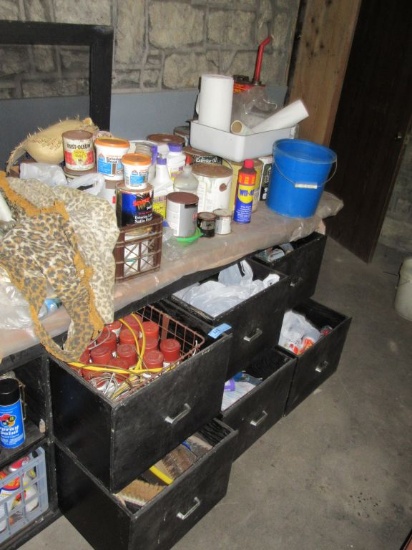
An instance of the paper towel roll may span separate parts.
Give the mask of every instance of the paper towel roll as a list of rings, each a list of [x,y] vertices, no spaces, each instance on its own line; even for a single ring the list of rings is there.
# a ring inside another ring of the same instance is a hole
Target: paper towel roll
[[[250,129],[246,126],[244,125],[242,121],[238,120],[234,120],[231,124],[231,131],[233,134],[240,135],[247,135],[251,133]]]
[[[208,126],[228,132],[230,131],[233,95],[233,77],[216,74],[203,74],[201,77],[201,82],[197,108],[199,117],[199,124]]]
[[[301,100],[297,100],[285,107],[252,128],[252,132],[256,133],[286,128],[291,127],[303,120],[309,116],[308,111]]]

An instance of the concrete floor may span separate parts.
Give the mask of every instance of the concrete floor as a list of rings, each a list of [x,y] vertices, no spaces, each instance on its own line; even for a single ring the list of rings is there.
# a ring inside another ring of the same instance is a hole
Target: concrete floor
[[[412,322],[401,318],[393,308],[399,267],[407,254],[380,246],[372,263],[368,266],[329,238],[315,297],[319,302],[354,318],[337,372],[288,416],[278,423],[236,461],[233,467],[227,496],[175,546],[175,550],[248,550],[344,550],[399,550],[412,526]],[[63,517],[23,546],[25,550],[45,548],[57,550],[84,550],[92,548]]]

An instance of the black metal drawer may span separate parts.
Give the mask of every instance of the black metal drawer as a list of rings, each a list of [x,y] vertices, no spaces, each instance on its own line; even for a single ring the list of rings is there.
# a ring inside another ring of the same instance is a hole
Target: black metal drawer
[[[212,420],[202,432],[212,445],[212,449],[172,483],[136,512],[132,511],[112,494],[93,476],[84,467],[66,447],[56,441],[56,460],[59,502],[59,507],[68,519],[93,547],[99,550],[111,550],[136,549],[149,550],[154,549],[165,550],[170,548],[183,536],[211,509],[223,498],[227,491],[232,462],[232,455],[237,434],[218,420]]]
[[[332,329],[327,335],[321,337],[315,344],[300,355],[296,355],[291,352],[285,351],[297,359],[290,392],[286,403],[285,414],[288,414],[336,371],[344,345],[351,321],[352,319],[310,299],[293,308],[294,311],[303,315],[318,329],[328,326]]]
[[[262,380],[259,384],[237,401],[221,412],[220,416],[224,423],[230,426],[238,431],[238,436],[234,459],[238,458],[247,449],[283,416],[286,403],[289,393],[295,366],[296,360],[283,352],[278,348],[274,347],[264,352],[250,365],[244,370],[247,374]]]
[[[222,313],[214,317],[197,308],[190,305],[175,295],[170,296],[170,300],[177,305],[190,318],[195,316],[216,327],[225,324],[231,326],[232,340],[226,379],[230,378],[236,373],[244,369],[261,351],[270,347],[279,336],[286,303],[288,279],[285,275],[249,258],[247,260],[253,272],[253,278],[262,280],[270,274],[275,272],[280,278],[278,282]],[[218,273],[202,282],[218,279]]]
[[[228,361],[231,337],[223,334],[218,340],[213,340],[205,335],[205,342],[200,351],[183,361],[172,370],[163,374],[146,386],[115,402],[107,398],[65,364],[57,361],[51,361],[50,371],[55,435],[84,465],[94,475],[98,478],[112,491],[118,491],[183,440],[219,413]],[[190,326],[198,332],[206,327],[201,322],[194,319]],[[174,311],[170,314],[175,320],[179,313]],[[187,319],[183,320],[187,327]]]
[[[261,251],[254,256],[255,259],[285,274],[290,276],[288,297],[286,307],[289,309],[312,296],[315,291],[322,261],[327,237],[319,233],[315,232],[306,237],[290,243],[293,249],[282,257],[269,262],[270,255],[270,251]]]

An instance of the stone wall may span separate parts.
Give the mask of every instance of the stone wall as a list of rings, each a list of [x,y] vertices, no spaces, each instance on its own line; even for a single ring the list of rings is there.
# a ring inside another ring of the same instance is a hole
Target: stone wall
[[[253,76],[258,45],[268,36],[272,34],[272,42],[265,50],[261,76],[263,82],[279,85],[286,85],[300,0],[94,0],[87,2],[82,0],[0,0],[0,19],[27,21],[45,21],[65,23],[111,25],[114,29],[114,53],[112,83],[114,91],[134,91],[173,90],[197,88],[200,74],[208,72],[231,75],[238,74]],[[0,48],[0,99],[80,95],[87,94],[88,70],[88,52],[86,48],[34,46],[5,46]]]

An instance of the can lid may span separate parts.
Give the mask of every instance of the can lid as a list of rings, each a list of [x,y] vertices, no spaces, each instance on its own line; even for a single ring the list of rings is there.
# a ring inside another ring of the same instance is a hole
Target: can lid
[[[183,147],[181,143],[171,142],[169,142],[168,145],[169,151],[172,152],[182,152]]]
[[[100,137],[95,140],[95,145],[97,145],[109,147],[127,147],[127,149],[130,145],[129,141],[121,138],[109,137]]]
[[[5,378],[0,380],[0,405],[9,405],[14,403],[19,400],[20,396],[19,385],[17,380],[13,378]]]
[[[151,163],[151,157],[148,155],[141,153],[128,153],[124,155],[123,154],[122,161],[123,164],[127,164],[139,166],[149,166]]]

